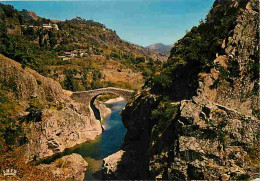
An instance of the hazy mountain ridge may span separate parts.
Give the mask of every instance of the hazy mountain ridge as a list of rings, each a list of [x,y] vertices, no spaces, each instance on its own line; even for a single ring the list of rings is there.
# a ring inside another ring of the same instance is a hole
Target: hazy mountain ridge
[[[150,45],[145,47],[145,48],[156,55],[152,56],[155,58],[153,59],[158,59],[163,61],[163,62],[167,61],[168,58],[170,54],[170,51],[173,45],[166,45],[161,43],[157,43],[157,44]]]
[[[170,51],[170,49],[174,46],[172,45],[166,45],[162,43],[158,43],[154,44],[144,47],[150,50],[157,51],[166,51],[166,52]]]

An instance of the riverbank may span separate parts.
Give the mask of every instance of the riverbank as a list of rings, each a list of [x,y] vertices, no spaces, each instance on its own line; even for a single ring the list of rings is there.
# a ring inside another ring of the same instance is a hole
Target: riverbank
[[[92,180],[101,179],[100,175],[98,174],[102,167],[103,159],[110,155],[111,155],[119,151],[123,141],[126,130],[122,122],[120,113],[125,105],[126,103],[124,100],[120,99],[110,101],[118,101],[114,103],[110,103],[106,104],[107,109],[111,110],[111,114],[104,118],[105,121],[102,124],[105,129],[103,130],[102,134],[98,136],[93,140],[80,144],[70,148],[64,149],[66,150],[50,157],[39,162],[40,167],[48,165],[51,165],[47,168],[52,167],[58,163],[60,163],[60,159],[74,153],[81,155],[82,157],[88,164],[87,169],[85,172],[85,180]],[[80,168],[81,170],[86,169],[84,165]],[[72,174],[78,175],[78,171]],[[57,171],[61,170],[57,167]],[[102,107],[106,105],[102,104]],[[54,172],[56,171],[53,167]],[[71,164],[74,165],[74,163]]]
[[[110,104],[124,101],[125,100],[121,97],[116,97],[118,98],[110,99],[104,102],[106,104]]]

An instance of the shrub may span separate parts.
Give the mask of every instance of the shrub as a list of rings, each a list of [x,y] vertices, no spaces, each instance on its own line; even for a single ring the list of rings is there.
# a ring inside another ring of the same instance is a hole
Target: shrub
[[[7,96],[7,94],[1,90],[0,91],[0,138],[4,138],[6,144],[8,145],[12,145],[16,143],[18,141],[19,137],[22,133],[22,128],[20,122],[15,119],[18,113],[21,108],[20,106]],[[4,144],[0,142],[0,146],[1,148],[2,146],[1,145]]]
[[[29,103],[29,107],[26,111],[30,112],[29,113],[26,118],[27,123],[28,122],[33,121],[31,122],[36,122],[41,121],[42,110],[44,107],[40,102],[40,100],[36,97],[32,97],[31,99],[30,97]]]
[[[39,80],[37,80],[37,84],[40,85],[43,83]]]
[[[159,104],[156,109],[153,110],[151,115],[151,119],[157,123],[153,128],[152,132],[152,136],[153,138],[157,138],[159,135],[163,133],[165,129],[169,127],[170,123],[171,124],[178,112],[178,106],[176,105],[172,105],[168,98],[164,98]]]
[[[78,89],[78,83],[74,78],[74,74],[75,70],[70,69],[66,69],[65,71],[64,69],[65,79],[63,83],[63,87],[68,90],[75,91],[79,90]]]

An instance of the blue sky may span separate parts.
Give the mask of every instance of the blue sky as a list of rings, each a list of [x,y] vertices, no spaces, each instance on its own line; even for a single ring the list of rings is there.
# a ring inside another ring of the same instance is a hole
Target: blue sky
[[[38,16],[54,19],[62,20],[69,19],[79,16],[86,19],[92,19],[99,22],[116,31],[119,36],[123,39],[130,42],[144,46],[156,43],[172,44],[182,37],[185,33],[186,30],[190,30],[192,26],[197,25],[201,19],[204,20],[206,15],[209,11],[214,1],[215,0],[82,0],[78,1],[9,1],[4,3],[10,4],[19,10],[24,9],[36,12]]]

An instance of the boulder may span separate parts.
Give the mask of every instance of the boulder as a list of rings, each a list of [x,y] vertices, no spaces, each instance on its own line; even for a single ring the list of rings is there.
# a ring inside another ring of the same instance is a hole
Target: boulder
[[[102,170],[102,174],[103,172],[104,179],[119,179],[118,174],[117,169],[118,171],[118,166],[122,160],[122,155],[123,157],[124,151],[122,150],[119,151],[103,159]]]
[[[50,170],[54,176],[54,179],[57,180],[71,180],[82,181],[84,180],[85,172],[87,168],[88,164],[82,157],[81,155],[73,153],[73,154],[65,156],[56,160],[52,163],[48,165],[46,164],[41,164],[38,166],[36,167],[42,170]]]

